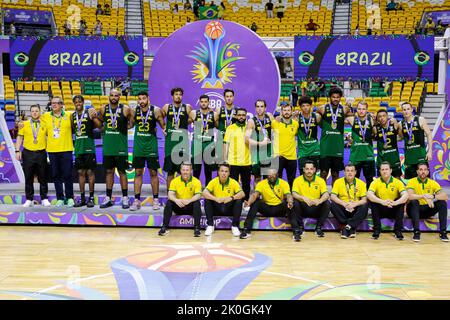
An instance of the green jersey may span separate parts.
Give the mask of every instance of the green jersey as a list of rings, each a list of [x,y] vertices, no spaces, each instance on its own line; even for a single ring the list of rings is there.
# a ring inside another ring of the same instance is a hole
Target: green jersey
[[[255,128],[252,134],[252,139],[258,141],[258,142],[263,141],[265,137],[272,140],[272,128],[271,121],[270,117],[266,114],[264,114],[263,119],[259,119],[256,115],[252,118],[255,124]],[[272,154],[272,144],[270,143],[264,146],[251,146],[251,155],[252,163],[255,164],[266,163],[270,162]]]
[[[351,132],[351,136],[353,141],[351,147],[349,160],[354,164],[366,161],[374,161],[373,138],[373,128],[370,120],[366,115],[366,119],[362,120],[357,116],[355,116]]]
[[[321,131],[320,148],[320,157],[343,157],[344,149],[344,107],[339,104],[336,108],[332,108],[330,104],[326,104],[324,113],[322,117],[321,125],[322,133]]]
[[[299,128],[297,133],[298,147],[298,158],[308,157],[313,156],[320,156],[320,145],[318,139],[318,124],[317,117],[316,113],[311,113],[310,118],[305,118],[300,112],[299,117]]]
[[[408,165],[417,164],[421,162],[426,162],[426,157],[425,134],[423,128],[420,127],[419,120],[419,116],[414,116],[414,117],[411,123],[406,122],[406,120],[402,120],[401,124],[405,145],[405,164]]]
[[[378,153],[377,158],[377,162],[378,168],[381,164],[381,162],[386,161],[390,163],[392,167],[400,167],[400,160],[398,148],[398,144],[397,137],[398,133],[393,123],[389,119],[386,128],[385,128],[380,125],[376,125],[376,133],[377,149]]]
[[[215,125],[214,116],[214,112],[210,110],[205,114],[202,113],[201,110],[196,110],[195,114],[195,118],[193,123],[194,129],[192,142],[191,147],[191,153],[192,157],[200,157],[201,160],[204,160],[204,157],[208,156],[208,154],[212,157],[215,146],[214,139],[214,131]],[[205,152],[206,148],[208,150]]]
[[[124,108],[124,104],[119,104],[114,110],[109,104],[105,108],[105,113],[103,119],[103,124],[104,128],[103,135],[103,156],[128,156],[128,142],[127,137],[128,127],[128,121],[127,117],[123,113]]]
[[[87,110],[83,110],[80,116],[76,111],[71,115],[72,125],[72,131],[75,135],[75,139],[74,146],[75,156],[83,154],[95,154],[96,150],[95,148],[94,133],[93,131],[95,127],[93,120],[89,116]]]
[[[187,107],[184,103],[180,107],[176,107],[170,103],[166,117],[166,128],[167,134],[165,140],[165,157],[171,156],[172,151],[175,147],[179,148],[179,151],[187,152],[189,149],[188,122],[189,114],[188,116]]]
[[[136,111],[134,117],[135,127],[133,157],[158,157],[158,147],[156,133],[156,127],[155,106],[150,105],[145,113],[140,106],[136,107]]]

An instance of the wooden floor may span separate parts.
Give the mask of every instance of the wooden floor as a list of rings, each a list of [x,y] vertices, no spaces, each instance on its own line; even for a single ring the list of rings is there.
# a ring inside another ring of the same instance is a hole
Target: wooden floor
[[[300,243],[293,243],[290,232],[255,231],[250,239],[242,240],[233,237],[229,231],[219,230],[211,237],[193,238],[192,230],[180,229],[172,230],[167,237],[157,237],[155,228],[112,228],[72,227],[0,226],[1,253],[0,258],[0,299],[79,299],[112,299],[129,298],[136,294],[134,280],[140,271],[154,268],[156,273],[178,272],[178,277],[189,271],[196,273],[194,277],[198,287],[207,286],[210,278],[206,271],[225,270],[234,263],[221,256],[207,262],[207,267],[201,260],[181,261],[177,270],[177,262],[156,267],[151,261],[161,261],[160,247],[175,252],[188,248],[217,248],[244,257],[236,263],[243,263],[243,259],[252,260],[257,253],[266,265],[253,279],[239,278],[239,283],[249,283],[242,287],[231,285],[223,289],[225,293],[241,299],[450,299],[450,244],[439,241],[437,233],[423,233],[421,243],[413,243],[410,233],[405,233],[405,241],[395,241],[391,234],[383,234],[378,241],[371,240],[370,233],[358,233],[356,239],[341,240],[336,233],[326,233],[326,237],[319,239],[309,231]],[[136,253],[128,261],[133,264],[132,277],[122,277],[117,275],[111,263]],[[177,288],[171,298],[202,298],[208,289],[197,288],[197,293],[190,296],[182,295]],[[141,286],[141,298],[156,298],[152,293],[143,294]],[[157,286],[156,278],[146,282],[146,286]],[[150,276],[142,275],[144,280]]]

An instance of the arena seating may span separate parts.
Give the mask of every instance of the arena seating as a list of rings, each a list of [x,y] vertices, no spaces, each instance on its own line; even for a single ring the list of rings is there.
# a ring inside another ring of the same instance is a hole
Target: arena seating
[[[64,24],[66,20],[72,25],[77,25],[81,18],[87,22],[87,34],[92,34],[95,23],[97,19],[101,21],[103,26],[102,35],[121,35],[125,34],[125,15],[124,0],[37,0],[2,0],[2,8],[14,8],[36,10],[52,10],[58,30],[58,35],[64,35]],[[109,4],[111,8],[111,15],[95,15],[97,4],[101,4],[103,9],[104,4]],[[72,30],[72,35],[78,35],[78,26]]]
[[[360,0],[352,2],[351,33],[353,34],[357,27],[361,35],[367,35],[367,22],[372,17],[375,21],[373,29],[373,34],[414,34],[416,25],[421,19],[424,11],[441,10],[449,10],[450,6],[450,0],[432,0],[410,1],[394,1],[402,5],[403,10],[399,10],[385,11],[387,4],[391,0]]]
[[[226,8],[224,15],[225,20],[234,21],[249,27],[254,21],[258,27],[257,33],[261,36],[271,36],[276,37],[291,36],[299,34],[310,34],[323,35],[331,33],[333,0],[316,0],[306,1],[296,0],[287,2],[284,17],[281,22],[276,16],[270,19],[266,18],[264,6],[267,1],[263,0],[256,2],[245,0],[233,0],[229,1],[224,1]],[[192,12],[184,12],[183,7],[183,2],[178,0],[180,11],[177,13],[172,13],[169,2],[157,2],[154,0],[144,0],[145,32],[147,36],[166,36],[186,23],[188,17],[194,22],[194,16]],[[319,25],[319,29],[315,32],[311,31],[306,31],[306,25],[311,17]]]

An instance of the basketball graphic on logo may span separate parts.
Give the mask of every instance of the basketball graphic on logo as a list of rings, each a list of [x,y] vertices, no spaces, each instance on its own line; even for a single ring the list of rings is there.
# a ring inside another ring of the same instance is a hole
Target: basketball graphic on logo
[[[208,37],[214,40],[215,39],[219,38],[223,33],[223,27],[221,23],[216,21],[215,21],[208,23],[205,28],[205,32]]]

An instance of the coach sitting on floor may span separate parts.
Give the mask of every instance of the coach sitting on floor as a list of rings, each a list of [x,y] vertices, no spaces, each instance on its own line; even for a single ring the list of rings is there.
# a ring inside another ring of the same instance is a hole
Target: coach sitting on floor
[[[363,181],[355,177],[356,173],[356,168],[354,164],[348,163],[344,168],[345,177],[336,180],[333,186],[330,199],[331,199],[331,212],[341,224],[345,225],[341,232],[341,238],[346,239],[350,237],[354,238],[356,234],[356,230],[366,217],[368,212],[368,205],[366,196],[367,192],[366,185]]]
[[[447,223],[447,205],[448,195],[443,191],[441,187],[436,181],[429,178],[429,167],[427,163],[420,163],[417,167],[417,177],[410,179],[406,187],[409,194],[409,199],[410,201],[407,206],[407,210],[408,216],[412,219],[414,231],[413,241],[420,242],[419,218],[430,218],[438,212],[440,228],[440,239],[445,242],[449,241],[446,233]]]
[[[373,233],[372,238],[376,240],[379,238],[381,231],[381,217],[395,218],[394,235],[397,240],[403,240],[404,238],[402,234],[403,224],[404,207],[408,199],[408,193],[407,193],[403,183],[398,179],[392,176],[392,169],[389,162],[386,161],[381,163],[380,168],[380,177],[374,180],[370,185],[367,195],[372,213],[373,227]]]
[[[192,176],[192,164],[188,163],[181,163],[180,170],[181,175],[171,181],[168,193],[168,200],[164,212],[163,225],[157,235],[163,236],[167,235],[170,221],[173,212],[180,214],[194,215],[194,237],[200,237],[200,229],[201,207],[200,201],[202,190],[202,186],[200,180]]]
[[[232,215],[233,217],[232,225],[231,229],[233,236],[240,236],[239,225],[242,209],[243,199],[245,194],[238,182],[234,179],[230,178],[230,166],[225,163],[219,164],[218,173],[218,177],[211,180],[203,191],[203,195],[206,200],[205,203],[205,211],[207,219],[207,227],[205,232],[205,236],[210,236],[214,231],[214,226],[213,219],[214,215],[222,215],[227,216]]]
[[[247,204],[250,208],[245,221],[244,228],[240,236],[241,239],[247,239],[250,235],[253,222],[258,212],[268,217],[285,217],[290,214],[290,212],[293,207],[293,199],[290,190],[289,184],[284,180],[278,177],[278,170],[271,168],[268,172],[268,177],[257,184],[254,192],[251,196]],[[292,219],[292,226],[294,230],[298,229],[298,225],[296,225],[296,219]],[[295,240],[300,241],[299,235]],[[263,199],[259,199],[261,195]]]
[[[303,218],[308,217],[318,218],[315,230],[316,235],[319,237],[324,237],[324,233],[321,229],[330,211],[329,196],[325,180],[318,176],[316,176],[316,171],[317,169],[314,161],[310,160],[305,160],[303,167],[303,175],[294,179],[292,191],[294,201],[293,219],[297,219],[300,230],[299,231],[301,237],[303,235],[304,227]]]

